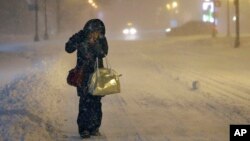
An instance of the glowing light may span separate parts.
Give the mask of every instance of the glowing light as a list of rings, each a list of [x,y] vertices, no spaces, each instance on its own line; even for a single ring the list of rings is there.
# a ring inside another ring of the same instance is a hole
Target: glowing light
[[[232,20],[235,21],[237,20],[237,17],[235,15]]]
[[[136,29],[132,27],[133,28],[126,28],[123,30],[123,34],[128,35],[128,34],[133,35],[134,35],[138,32],[137,31]]]
[[[165,32],[171,32],[171,28],[167,28],[166,30],[165,28]]]
[[[214,18],[210,18],[210,22],[213,23],[215,21]]]
[[[132,26],[133,24],[130,22],[127,23],[128,26]]]
[[[172,4],[173,9],[174,8],[178,7],[178,4],[175,0]]]
[[[166,8],[167,10],[171,10],[171,5],[170,4],[166,4]]]
[[[207,15],[203,15],[203,22],[208,22],[209,19]]]
[[[203,18],[202,16],[203,22],[209,22],[213,23],[214,21],[214,19],[213,14],[215,10],[214,7],[214,3],[211,1],[207,1],[203,2],[202,8],[203,10]]]
[[[124,29],[123,32],[123,34],[129,34],[129,29]]]
[[[138,31],[134,28],[132,28],[129,30],[130,34],[136,34],[137,32]]]
[[[93,0],[88,0],[88,3],[92,5],[94,8],[98,8],[98,7],[94,2]]]

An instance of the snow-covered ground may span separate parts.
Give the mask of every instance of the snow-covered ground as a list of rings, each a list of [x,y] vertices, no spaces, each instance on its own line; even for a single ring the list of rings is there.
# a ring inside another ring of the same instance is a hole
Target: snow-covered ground
[[[109,41],[109,60],[115,70],[123,74],[121,78],[122,86],[122,93],[104,97],[102,101],[103,105],[103,119],[101,129],[102,137],[93,137],[86,140],[129,141],[229,141],[229,124],[250,124],[250,81],[248,77],[250,73],[250,66],[248,62],[250,58],[250,37],[243,37],[241,48],[233,48],[233,38],[213,38],[200,36],[196,37],[162,38],[143,41]],[[27,43],[19,52],[11,52],[0,48],[1,77],[1,81],[0,96],[0,140],[7,141],[23,140],[28,141],[39,140],[43,141],[58,140],[66,141],[81,140],[78,135],[76,121],[78,109],[78,99],[75,88],[67,85],[65,79],[69,70],[75,65],[76,54],[68,54],[63,50],[66,39],[37,43]]]

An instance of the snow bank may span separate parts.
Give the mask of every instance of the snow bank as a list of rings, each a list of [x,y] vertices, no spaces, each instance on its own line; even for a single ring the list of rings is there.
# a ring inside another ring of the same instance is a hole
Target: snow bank
[[[65,64],[62,60],[66,58],[57,58],[60,54],[52,55],[60,52],[61,54],[65,47],[61,44],[52,46],[44,46],[49,44],[44,42],[43,45],[37,45],[33,46],[35,49],[35,55],[30,56],[31,51],[19,53],[15,54],[20,58],[23,58],[23,56],[29,56],[29,60],[34,62],[31,67],[25,69],[27,72],[20,74],[13,80],[9,83],[4,86],[0,89],[0,108],[1,106],[0,115],[0,135],[0,139],[5,141],[10,140],[48,140],[46,141],[55,140],[59,135],[63,120],[62,115],[64,115],[63,110],[62,101],[62,95],[64,95],[66,91],[64,89],[67,84],[66,83],[65,78],[67,71]]]

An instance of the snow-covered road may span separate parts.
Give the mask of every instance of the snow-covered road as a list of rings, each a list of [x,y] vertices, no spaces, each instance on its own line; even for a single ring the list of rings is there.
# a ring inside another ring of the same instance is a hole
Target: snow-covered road
[[[250,59],[249,37],[243,38],[243,47],[236,49],[231,47],[233,43],[231,40],[224,38],[212,39],[208,37],[187,37],[185,38],[155,39],[153,40],[129,42],[119,41],[110,41],[109,61],[114,69],[123,74],[121,79],[122,85],[122,93],[104,97],[102,101],[103,105],[103,122],[100,130],[103,136],[99,137],[93,137],[86,140],[115,141],[225,141],[229,140],[229,124],[250,124],[250,81],[247,76],[250,76],[250,65],[247,63]],[[64,41],[45,43],[38,46],[44,46],[43,50],[39,47],[35,50],[35,54],[31,58],[40,58],[35,61],[43,65],[32,65],[32,70],[29,76],[24,75],[19,80],[14,80],[4,87],[1,88],[0,103],[1,108],[0,113],[0,140],[60,140],[64,141],[81,140],[78,135],[77,130],[76,120],[78,109],[78,99],[75,88],[68,86],[65,80],[68,70],[75,66],[76,54],[67,54],[64,50]],[[193,83],[196,83],[197,89],[193,89]]]

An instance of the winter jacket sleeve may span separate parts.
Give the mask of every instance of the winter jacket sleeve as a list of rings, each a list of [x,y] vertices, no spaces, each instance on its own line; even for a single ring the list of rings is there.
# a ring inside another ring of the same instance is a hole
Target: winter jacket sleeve
[[[77,48],[80,44],[83,38],[83,30],[80,31],[72,36],[72,38],[71,36],[69,40],[65,45],[65,51],[69,53],[73,53]]]
[[[94,48],[96,54],[99,59],[100,57],[100,59],[104,57],[108,54],[108,45],[106,37],[102,37],[104,38],[101,38],[99,42]]]
[[[103,39],[102,51],[103,49],[103,53],[104,57],[103,55],[104,58],[108,53],[108,45],[106,37]]]

